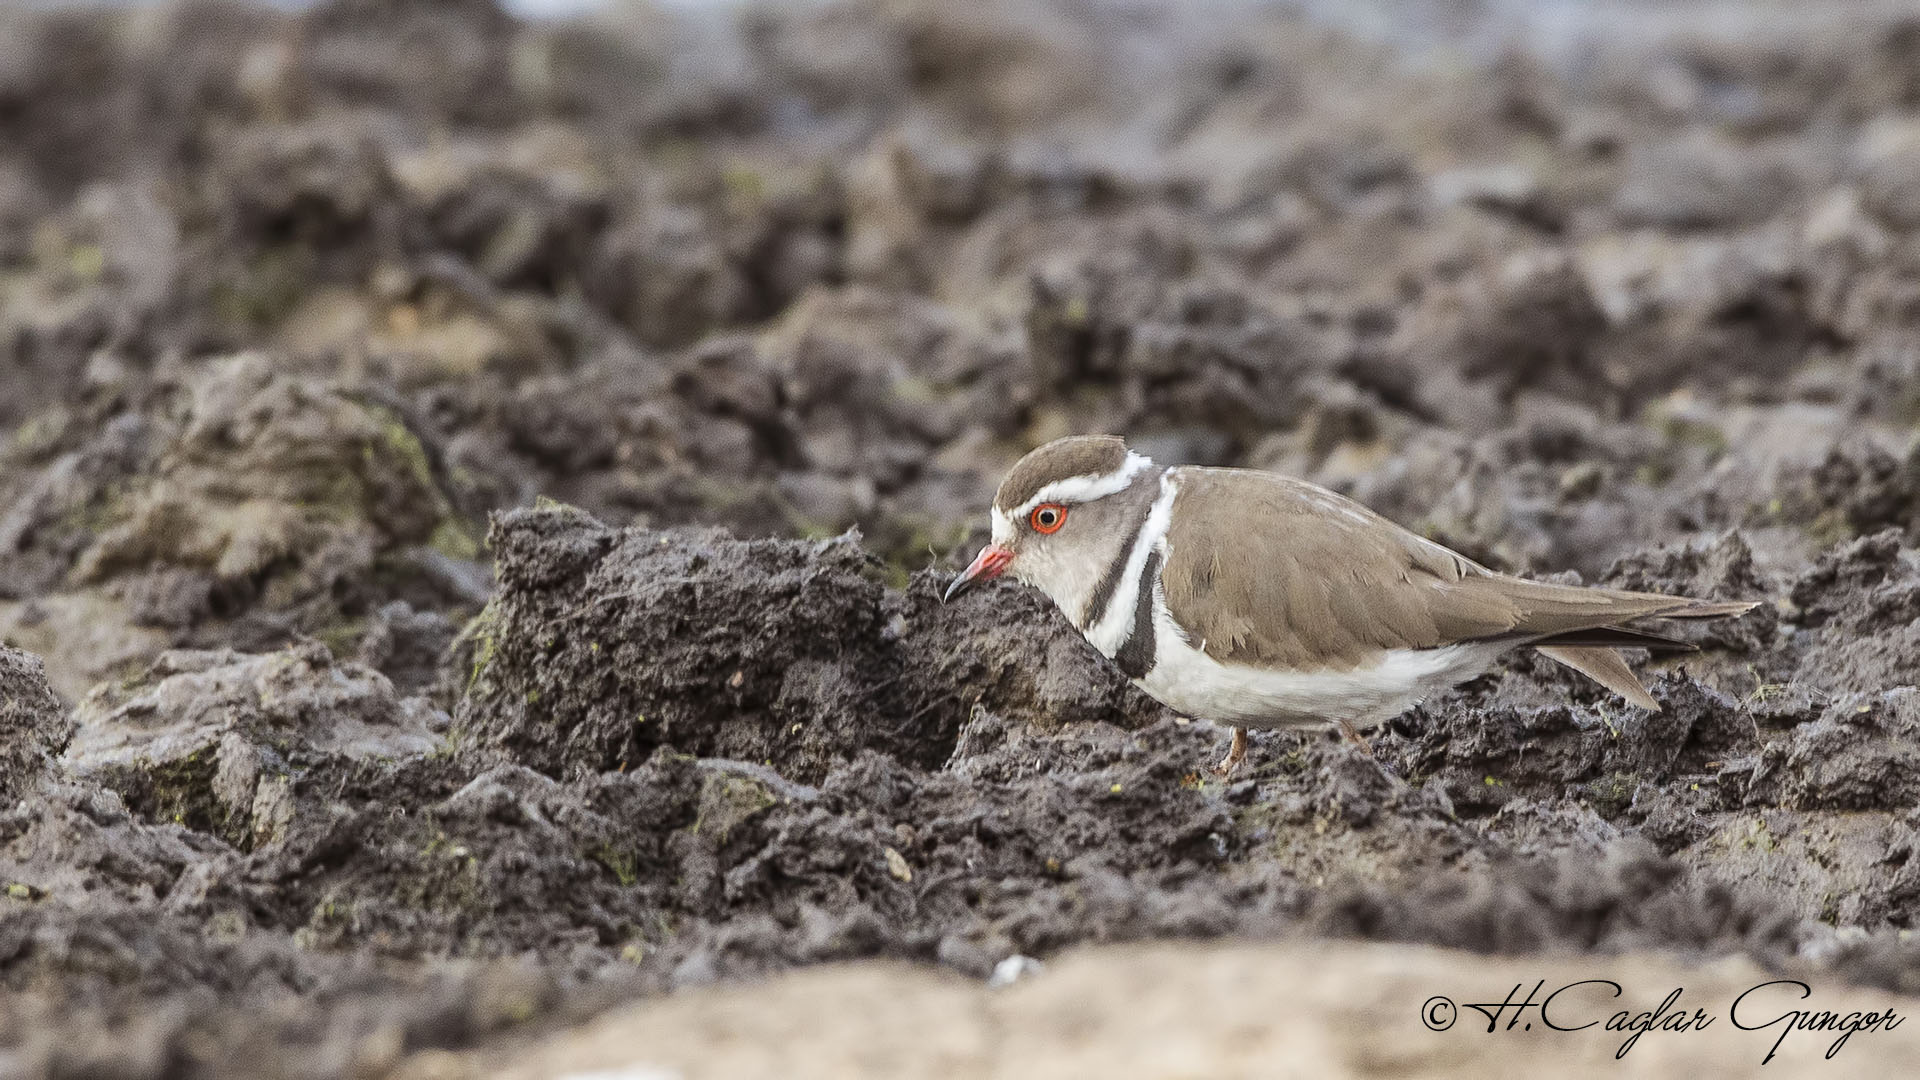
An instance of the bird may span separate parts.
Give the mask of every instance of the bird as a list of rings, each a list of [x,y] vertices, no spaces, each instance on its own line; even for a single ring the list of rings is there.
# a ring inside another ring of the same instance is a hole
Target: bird
[[[1642,709],[1660,707],[1617,650],[1693,651],[1689,643],[1628,625],[1645,620],[1700,620],[1739,616],[1757,604],[1540,582],[1495,571],[1401,526],[1348,497],[1306,481],[1265,470],[1157,464],[1114,435],[1080,435],[1055,439],[1027,453],[1003,478],[991,503],[991,540],[943,592],[944,603],[1001,574],[1044,592],[1092,646],[1149,695],[1178,713],[1232,729],[1231,743],[1213,772],[1228,777],[1247,757],[1247,729],[1335,728],[1365,748],[1360,732],[1400,715],[1430,695],[1475,678],[1512,650],[1529,647],[1581,673]]]

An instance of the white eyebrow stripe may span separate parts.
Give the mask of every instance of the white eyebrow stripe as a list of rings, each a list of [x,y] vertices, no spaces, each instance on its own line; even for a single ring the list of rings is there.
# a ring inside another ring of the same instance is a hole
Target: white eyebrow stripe
[[[1152,460],[1136,452],[1130,450],[1122,465],[1110,473],[1085,475],[1070,477],[1047,484],[1019,507],[1009,512],[1011,520],[1022,520],[1039,505],[1050,502],[1069,503],[1084,503],[1116,493],[1127,488],[1140,473],[1152,466]]]

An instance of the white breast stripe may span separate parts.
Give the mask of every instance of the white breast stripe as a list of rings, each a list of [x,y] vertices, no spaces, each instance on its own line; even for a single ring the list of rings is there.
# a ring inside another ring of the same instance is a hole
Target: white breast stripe
[[[1153,465],[1152,460],[1130,450],[1122,465],[1111,473],[1077,476],[1055,481],[1044,486],[1028,500],[1009,514],[1012,520],[1024,520],[1031,511],[1040,505],[1047,502],[1078,503],[1087,502],[1116,493],[1128,487],[1139,473]]]
[[[1176,468],[1161,474],[1159,495],[1151,507],[1132,548],[1126,554],[1125,568],[1106,608],[1085,632],[1087,639],[1101,652],[1110,658],[1116,655],[1132,632],[1142,572],[1149,555],[1164,538],[1170,525],[1171,506],[1177,493]]]

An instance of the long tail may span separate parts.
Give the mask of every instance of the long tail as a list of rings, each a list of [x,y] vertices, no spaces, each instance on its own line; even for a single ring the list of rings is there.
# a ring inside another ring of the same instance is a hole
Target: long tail
[[[1758,601],[1701,601],[1695,600],[1685,607],[1674,610],[1660,612],[1653,617],[1659,619],[1710,619],[1742,615],[1758,606]]]
[[[1581,630],[1570,631],[1531,641],[1534,646],[1630,648],[1643,648],[1655,653],[1681,653],[1698,651],[1698,646],[1686,641],[1650,632],[1615,626],[1602,626]]]
[[[1659,711],[1659,705],[1616,650],[1625,647],[1644,648],[1654,652],[1673,653],[1697,651],[1697,646],[1671,637],[1617,626],[1604,626],[1586,630],[1571,631],[1542,639],[1534,644],[1540,653],[1593,679],[1635,705],[1653,711]],[[1687,605],[1651,616],[1658,619],[1711,619],[1741,615],[1757,606],[1756,602],[1693,601]]]

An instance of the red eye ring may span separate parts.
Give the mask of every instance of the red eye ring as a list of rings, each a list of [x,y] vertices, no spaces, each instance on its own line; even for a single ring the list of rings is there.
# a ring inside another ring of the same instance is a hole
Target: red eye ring
[[[1055,503],[1045,503],[1036,507],[1029,516],[1029,523],[1036,532],[1043,534],[1051,534],[1056,532],[1063,526],[1067,516],[1067,510],[1065,506]]]

